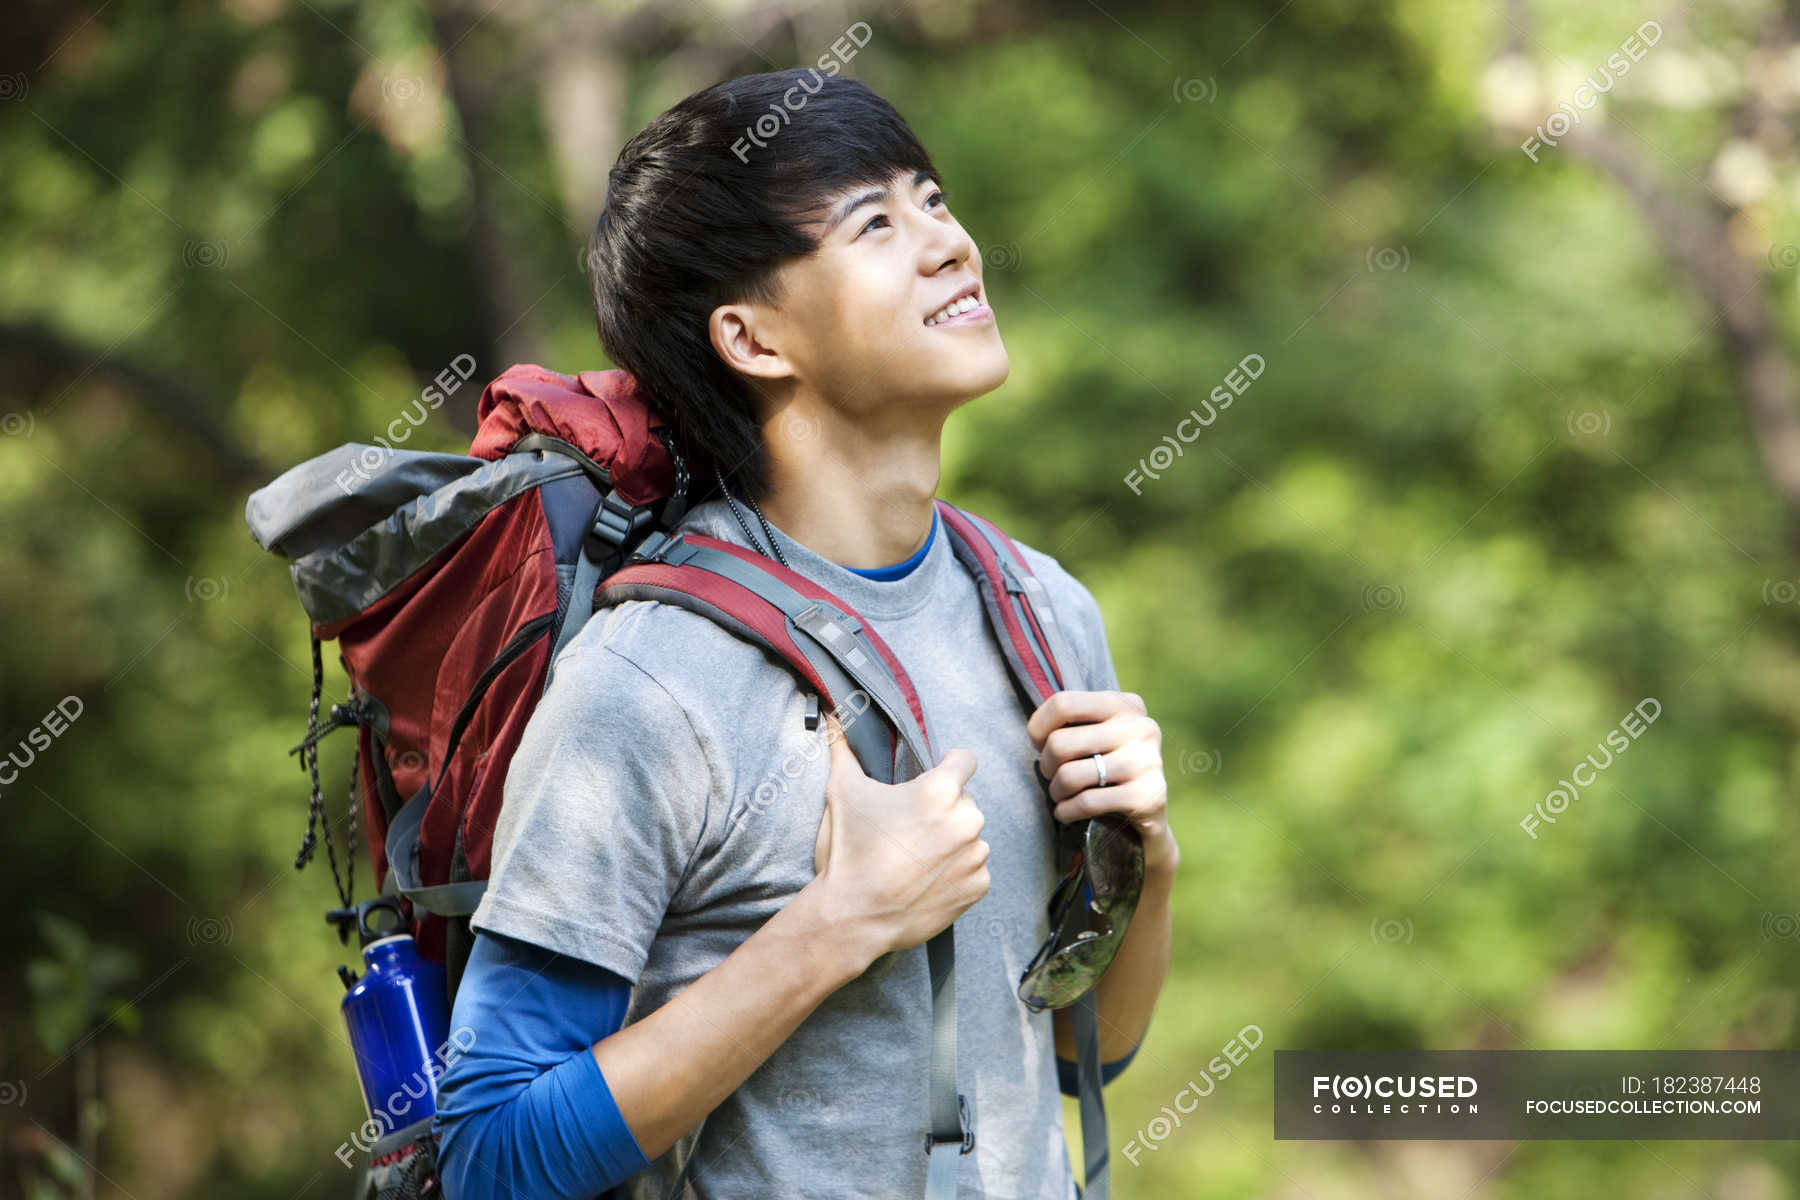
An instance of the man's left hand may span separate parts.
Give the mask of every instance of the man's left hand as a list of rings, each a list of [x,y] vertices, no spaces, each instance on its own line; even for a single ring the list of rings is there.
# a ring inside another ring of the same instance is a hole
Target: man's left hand
[[[1038,752],[1037,770],[1047,781],[1055,819],[1066,823],[1113,811],[1126,816],[1140,833],[1147,871],[1173,871],[1180,855],[1167,821],[1167,794],[1161,754],[1161,731],[1139,695],[1127,692],[1062,690],[1050,696],[1030,717],[1026,730]],[[1093,757],[1097,753],[1104,757],[1106,786],[1098,786],[1099,770]]]

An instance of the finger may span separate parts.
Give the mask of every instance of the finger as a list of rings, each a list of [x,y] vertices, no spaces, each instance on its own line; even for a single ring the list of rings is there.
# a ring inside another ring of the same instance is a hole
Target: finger
[[[991,848],[989,843],[982,839],[976,838],[960,851],[957,857],[961,860],[963,873],[972,875],[981,871],[988,866],[991,855]]]
[[[1050,776],[1046,791],[1051,804],[1057,804],[1087,789],[1100,787],[1100,774],[1098,766],[1090,754],[1069,758],[1056,767]],[[1117,777],[1114,761],[1107,760],[1107,781],[1116,785]]]
[[[935,766],[931,768],[931,773],[940,773],[954,782],[958,791],[965,785],[975,772],[978,762],[972,751],[961,747],[955,747],[947,751]]]
[[[969,825],[971,837],[979,833],[985,825],[985,814],[971,794],[965,791],[957,794],[956,805]]]
[[[826,714],[826,729],[830,750],[829,770],[834,773],[841,771],[850,773],[852,777],[867,777],[858,759],[849,745],[841,724],[834,712]]]
[[[1052,769],[1046,791],[1052,804],[1062,802],[1085,789],[1101,787],[1101,771],[1092,753],[1066,757]],[[1107,784],[1118,785],[1124,775],[1117,752],[1097,752],[1105,763]]]
[[[1051,731],[1066,724],[1101,721],[1117,712],[1132,709],[1131,700],[1136,700],[1139,706],[1143,703],[1134,696],[1114,691],[1088,691],[1064,690],[1052,694],[1033,713],[1027,723],[1027,732],[1035,746],[1040,748]]]
[[[1059,802],[1053,807],[1053,816],[1058,822],[1065,823],[1092,817],[1108,812],[1115,812],[1134,817],[1153,806],[1162,786],[1155,778],[1146,776],[1115,786],[1086,788]]]
[[[1135,737],[1147,735],[1148,731],[1141,727],[1141,722],[1149,720],[1127,713],[1118,713],[1098,723],[1066,725],[1051,731],[1044,739],[1038,755],[1039,773],[1045,780],[1054,779],[1057,770],[1066,763],[1098,753],[1106,754],[1119,750]]]
[[[1126,741],[1116,749],[1100,752],[1105,768],[1105,785],[1101,784],[1101,773],[1092,753],[1070,756],[1061,763],[1050,777],[1046,792],[1053,804],[1058,803],[1087,788],[1112,788],[1161,769],[1161,752],[1151,741]]]
[[[822,819],[815,840],[814,864],[815,874],[821,873],[829,860],[832,824],[832,805],[828,802],[824,808]]]

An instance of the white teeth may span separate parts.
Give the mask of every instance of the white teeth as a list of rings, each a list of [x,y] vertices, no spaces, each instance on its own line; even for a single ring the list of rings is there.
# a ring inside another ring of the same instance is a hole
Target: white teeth
[[[969,296],[953,302],[926,319],[925,324],[930,326],[966,311],[979,305],[980,301],[974,296]]]

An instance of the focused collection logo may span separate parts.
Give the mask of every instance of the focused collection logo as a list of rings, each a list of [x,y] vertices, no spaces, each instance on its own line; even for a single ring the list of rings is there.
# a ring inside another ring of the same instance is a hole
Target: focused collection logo
[[[1314,1113],[1381,1115],[1451,1114],[1480,1112],[1475,1100],[1479,1089],[1478,1081],[1471,1076],[1387,1075],[1333,1075],[1313,1075],[1311,1091]]]

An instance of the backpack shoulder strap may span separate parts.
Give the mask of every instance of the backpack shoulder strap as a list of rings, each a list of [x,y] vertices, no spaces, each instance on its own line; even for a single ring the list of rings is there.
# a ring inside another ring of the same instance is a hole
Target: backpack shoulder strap
[[[813,581],[750,550],[705,535],[684,532],[663,536],[653,534],[628,564],[612,574],[599,590],[596,605],[608,606],[632,599],[650,599],[675,604],[706,616],[744,638],[767,648],[799,675],[839,717],[853,751],[872,778],[891,783],[911,778],[934,762],[919,698],[898,659],[860,614]],[[872,707],[884,720],[865,723],[855,719]]]
[[[1082,687],[1078,661],[1069,646],[1066,626],[1058,620],[1046,588],[1034,575],[1017,545],[991,521],[936,500],[942,523],[951,533],[954,550],[975,578],[992,626],[1015,678],[1034,708],[1057,689]],[[1106,1200],[1109,1194],[1108,1133],[1102,1088],[1095,992],[1089,991],[1070,1010],[1071,1027],[1078,1049],[1078,1101],[1083,1143],[1085,1188],[1077,1189],[1082,1200]]]
[[[659,599],[700,613],[777,655],[834,708],[851,708],[840,715],[848,735],[852,718],[872,703],[888,721],[892,758],[905,746],[919,771],[936,761],[919,697],[898,658],[855,609],[812,580],[752,550],[706,535],[680,531],[652,534],[600,588],[595,601],[598,608],[633,599]],[[1078,685],[1079,664],[1046,590],[1014,542],[990,521],[939,499],[935,503],[956,555],[976,581],[989,621],[1013,676],[1035,707],[1057,690]],[[851,737],[866,772],[887,782],[911,777],[862,750]],[[859,689],[868,703],[845,705]]]
[[[1016,680],[1035,708],[1055,691],[1078,686],[1079,659],[1074,656],[1043,583],[1037,579],[1016,544],[992,522],[938,499],[936,504],[943,525],[950,534],[954,552],[975,579],[993,629]]]

